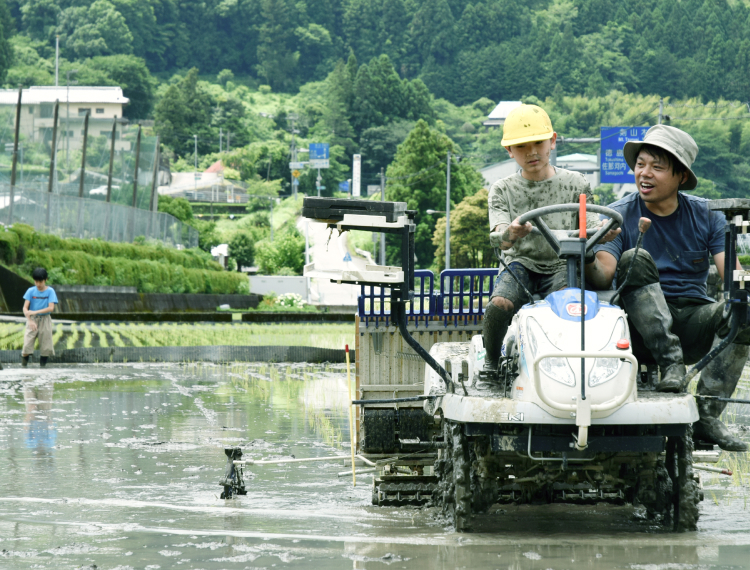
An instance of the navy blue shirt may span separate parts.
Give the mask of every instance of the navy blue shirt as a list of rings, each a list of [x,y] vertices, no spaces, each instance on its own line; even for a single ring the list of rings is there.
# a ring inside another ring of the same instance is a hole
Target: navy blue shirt
[[[710,256],[724,252],[725,218],[721,213],[708,210],[706,199],[678,192],[678,209],[668,216],[657,216],[647,209],[637,191],[608,206],[623,215],[622,233],[612,242],[598,246],[595,251],[605,251],[611,254],[619,261],[622,253],[635,247],[638,236],[638,224],[640,217],[648,217],[653,223],[644,238],[642,248],[649,252],[658,267],[661,286],[665,297],[688,297],[708,299],[706,288]]]

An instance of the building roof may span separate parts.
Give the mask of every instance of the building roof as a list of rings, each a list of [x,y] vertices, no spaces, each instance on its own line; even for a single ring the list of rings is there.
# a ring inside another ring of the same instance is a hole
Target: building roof
[[[561,162],[590,162],[596,164],[598,163],[597,157],[596,155],[579,153],[575,153],[570,155],[558,156],[557,159],[558,164]]]
[[[204,171],[206,173],[219,173],[223,172],[224,168],[221,160],[217,160],[216,162],[212,164],[209,168]]]
[[[522,101],[500,101],[492,111],[491,111],[483,125],[487,126],[502,125],[510,112],[518,106],[522,105]]]
[[[129,99],[123,95],[122,88],[114,86],[59,86],[34,86],[22,91],[22,104],[30,104],[53,103],[57,100],[61,102],[69,102],[75,104],[118,104],[125,105],[129,104]],[[13,89],[0,89],[0,105],[16,105],[18,98],[18,91]]]

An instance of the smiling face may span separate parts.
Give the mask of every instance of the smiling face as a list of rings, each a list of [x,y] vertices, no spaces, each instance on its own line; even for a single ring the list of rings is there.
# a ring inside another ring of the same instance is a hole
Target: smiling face
[[[670,210],[673,202],[676,210],[677,193],[679,187],[688,177],[687,172],[678,172],[665,156],[660,153],[651,153],[644,148],[640,152],[637,158],[634,170],[635,180],[640,196],[649,208],[656,213],[663,209]]]
[[[551,150],[555,148],[556,140],[556,133],[554,133],[551,139],[540,141],[535,141],[509,147],[505,147],[508,152],[516,161],[523,170],[524,177],[530,180],[543,180],[550,177],[554,173],[549,164],[550,160]]]

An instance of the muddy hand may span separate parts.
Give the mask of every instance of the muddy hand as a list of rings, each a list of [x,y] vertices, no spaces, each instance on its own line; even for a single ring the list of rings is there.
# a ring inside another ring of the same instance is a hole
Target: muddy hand
[[[622,231],[620,227],[609,231],[600,239],[598,243],[607,243],[613,241]],[[600,229],[608,220],[602,220],[599,224]]]

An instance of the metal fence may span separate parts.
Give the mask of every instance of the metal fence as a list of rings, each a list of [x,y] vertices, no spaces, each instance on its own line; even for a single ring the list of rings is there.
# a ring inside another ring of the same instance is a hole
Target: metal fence
[[[426,325],[428,321],[440,318],[445,326],[476,325],[481,319],[498,275],[498,269],[488,268],[444,270],[439,277],[440,289],[436,291],[434,287],[434,273],[428,270],[415,270],[415,282],[414,301],[407,304],[407,318],[418,327],[421,320]],[[365,326],[390,325],[390,289],[366,285],[362,285],[358,303],[358,314]]]
[[[0,105],[0,223],[25,222],[38,230],[66,237],[86,237],[129,242],[141,236],[176,246],[193,247],[198,246],[198,232],[170,215],[157,213],[158,201],[156,178],[159,158],[158,137],[149,135],[138,125],[132,125],[120,118],[100,119],[90,116],[78,116],[79,110],[62,102],[37,108],[21,100],[21,109],[16,105]]]
[[[10,190],[8,185],[0,185],[0,222],[8,224],[25,223],[42,232],[55,234],[61,237],[98,238],[115,242],[132,242],[138,237],[157,240],[171,246],[198,247],[198,232],[170,215],[109,202],[16,188],[13,197],[13,209],[10,208]]]

